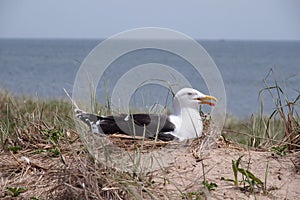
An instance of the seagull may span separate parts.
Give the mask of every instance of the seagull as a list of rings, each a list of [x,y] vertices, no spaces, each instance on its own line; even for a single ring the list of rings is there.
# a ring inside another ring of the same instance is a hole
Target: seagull
[[[83,111],[77,108],[74,110],[77,117],[90,127],[93,133],[109,135],[112,134],[123,134],[134,137],[139,136],[150,139],[158,139],[164,141],[178,140],[181,141],[202,136],[203,125],[199,110],[201,104],[206,104],[211,106],[215,106],[214,101],[218,99],[210,95],[206,95],[192,88],[184,88],[179,90],[174,97],[173,102],[174,114],[169,115],[161,114],[123,114],[104,116],[97,115]]]

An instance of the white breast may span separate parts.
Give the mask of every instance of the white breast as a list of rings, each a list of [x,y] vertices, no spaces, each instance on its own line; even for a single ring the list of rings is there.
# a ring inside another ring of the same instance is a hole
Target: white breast
[[[172,115],[169,117],[171,122],[175,124],[176,128],[173,133],[180,141],[187,139],[198,137],[202,135],[203,124],[202,123],[201,117],[198,111],[197,110],[189,109],[184,109],[186,110],[182,110],[181,114],[177,116],[178,115]]]

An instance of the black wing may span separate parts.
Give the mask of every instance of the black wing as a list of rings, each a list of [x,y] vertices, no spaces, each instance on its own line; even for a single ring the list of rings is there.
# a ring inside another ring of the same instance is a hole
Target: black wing
[[[175,125],[169,121],[168,115],[148,114],[132,114],[128,115],[124,114],[112,116],[100,116],[88,113],[78,110],[76,110],[76,116],[88,125],[93,127],[93,130],[95,130],[95,126],[98,130],[97,133],[112,134],[116,133],[123,134],[134,136],[144,136],[147,138],[152,138],[152,139],[156,138],[156,133],[159,140],[169,141],[177,138],[172,135],[173,134],[167,133],[175,130]]]

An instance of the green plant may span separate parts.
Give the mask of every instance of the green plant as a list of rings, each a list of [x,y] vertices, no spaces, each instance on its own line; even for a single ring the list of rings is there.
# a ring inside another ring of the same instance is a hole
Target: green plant
[[[60,149],[57,147],[53,148],[55,149],[50,149],[49,152],[50,152],[50,156],[54,157],[58,157],[61,153]]]
[[[296,95],[292,98],[290,97],[283,81],[279,82],[272,68],[264,79],[264,88],[260,90],[258,95],[261,101],[260,106],[256,115],[251,115],[250,119],[243,120],[239,120],[231,116],[227,116],[222,135],[227,139],[236,141],[238,143],[247,145],[253,147],[259,147],[286,146],[285,152],[289,150],[300,148],[300,139],[299,135],[300,131],[300,120],[298,112],[300,105],[300,91],[296,90]],[[265,97],[271,97],[267,100],[273,102],[274,108],[271,114],[266,113],[265,103],[264,101]]]
[[[204,192],[200,191],[196,192],[187,192],[182,194],[182,199],[193,200],[191,199],[195,200],[199,200],[206,199],[205,196]]]
[[[238,186],[238,171],[241,160],[243,156],[240,156],[237,160],[237,161],[232,160],[232,167],[234,175],[234,185],[237,186]]]
[[[12,193],[12,197],[18,197],[22,192],[26,191],[26,188],[20,187],[7,187],[8,190]]]
[[[219,186],[217,184],[213,182],[204,181],[201,183],[205,186],[204,187],[210,191],[215,190],[216,186],[217,187]]]
[[[281,156],[286,156],[286,151],[288,147],[287,145],[284,145],[280,146],[274,146],[270,149],[273,151],[277,154]]]
[[[292,100],[290,99],[287,91],[280,86],[276,78],[272,69],[271,69],[269,73],[264,80],[265,86],[259,93],[259,96],[261,96],[263,92],[267,91],[273,100],[275,108],[269,117],[269,120],[275,119],[279,118],[283,126],[284,130],[284,138],[281,143],[286,144],[289,150],[300,148],[300,141],[299,132],[300,134],[299,116],[296,110],[296,107],[299,107],[300,93],[298,90],[299,95]],[[267,80],[270,75],[273,75],[273,82],[271,86]],[[267,123],[267,127],[270,125]]]
[[[32,197],[29,199],[34,200],[39,200],[39,199],[35,197]]]
[[[262,188],[262,190],[264,186],[263,182],[250,171],[247,169],[240,167],[242,156],[240,156],[236,161],[232,160],[232,168],[234,176],[234,179],[230,179],[222,177],[221,176],[221,180],[233,182],[236,187],[238,187],[240,182],[244,185],[244,188],[249,187],[250,187],[251,191],[253,191],[255,187]],[[240,181],[238,179],[238,174],[241,174],[242,176],[242,180]],[[249,185],[246,185],[247,184]]]
[[[269,169],[269,163],[270,163],[268,160],[265,173],[265,179],[263,191],[265,195],[266,194],[268,193],[267,188],[267,181]]]
[[[40,154],[44,152],[46,152],[46,150],[41,149],[37,149],[33,152],[36,154]]]
[[[21,151],[21,147],[17,145],[15,146],[8,146],[8,150],[12,151],[15,155],[20,149]]]
[[[56,144],[58,141],[63,135],[64,134],[63,131],[61,131],[57,129],[46,129],[48,130],[44,130],[47,134],[47,136],[50,142],[54,145],[56,145]]]

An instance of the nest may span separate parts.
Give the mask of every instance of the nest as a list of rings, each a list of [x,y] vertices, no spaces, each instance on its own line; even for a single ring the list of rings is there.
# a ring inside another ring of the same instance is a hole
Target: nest
[[[19,199],[29,198],[44,199],[128,199],[132,194],[133,189],[137,194],[142,192],[144,186],[138,184],[135,173],[121,172],[112,167],[108,167],[102,163],[97,161],[87,149],[79,136],[75,131],[69,130],[59,130],[59,128],[42,123],[32,123],[28,127],[15,129],[15,138],[6,139],[4,149],[0,151],[0,156],[1,160],[0,165],[1,170],[0,173],[1,180],[0,185],[0,198],[3,199]],[[168,147],[175,148],[179,143],[175,141],[166,142],[162,141],[156,141],[140,138],[134,138],[118,134],[114,134],[107,137],[111,143],[128,152],[136,152],[138,148],[142,154],[157,151]],[[191,141],[186,146],[188,151],[192,152],[199,151],[199,144],[204,144],[208,137],[208,131],[205,136]],[[133,180],[134,186],[128,187],[127,182],[130,185]],[[160,193],[156,190],[155,193]]]

